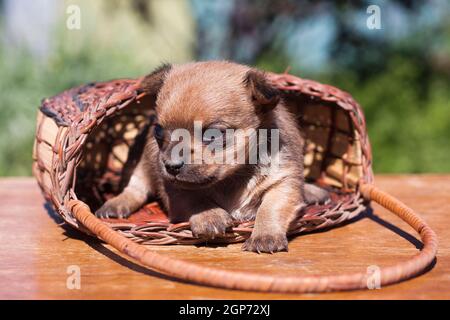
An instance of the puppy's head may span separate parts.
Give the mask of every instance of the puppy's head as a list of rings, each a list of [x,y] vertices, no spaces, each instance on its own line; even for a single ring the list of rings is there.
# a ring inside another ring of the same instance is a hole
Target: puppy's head
[[[215,61],[217,62],[199,62],[176,66],[165,65],[143,79],[142,89],[155,97],[157,120],[153,127],[152,133],[159,147],[158,159],[162,175],[165,180],[184,188],[200,188],[207,187],[232,175],[249,164],[249,156],[255,146],[257,130],[269,125],[273,110],[280,102],[280,93],[267,82],[264,73],[239,64]]]

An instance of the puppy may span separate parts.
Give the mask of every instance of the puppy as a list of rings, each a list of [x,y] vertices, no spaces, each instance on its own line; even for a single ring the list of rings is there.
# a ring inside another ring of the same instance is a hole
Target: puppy
[[[106,202],[95,214],[100,217],[126,217],[141,207],[151,195],[158,197],[167,211],[172,222],[189,221],[194,236],[212,239],[222,234],[238,222],[255,219],[253,232],[243,245],[243,250],[271,253],[288,249],[287,233],[289,225],[308,201],[324,201],[328,196],[326,191],[304,183],[303,168],[304,141],[294,115],[290,113],[282,98],[281,93],[267,81],[264,73],[244,65],[222,61],[211,61],[176,65],[164,65],[145,77],[142,82],[142,90],[155,98],[155,107],[157,119],[153,124],[141,157],[127,185],[122,193]],[[241,161],[216,161],[235,157],[240,157]],[[257,155],[255,162],[254,153],[262,149],[266,152]]]

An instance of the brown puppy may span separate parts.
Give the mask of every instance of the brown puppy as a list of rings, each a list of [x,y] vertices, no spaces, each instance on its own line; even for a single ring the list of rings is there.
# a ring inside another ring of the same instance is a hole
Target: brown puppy
[[[323,201],[328,196],[325,191],[311,185],[305,187],[303,173],[303,156],[304,142],[294,116],[288,111],[279,92],[267,82],[264,73],[246,66],[222,61],[212,61],[173,66],[165,64],[146,77],[142,83],[142,90],[155,97],[157,121],[153,126],[140,160],[127,186],[122,193],[106,202],[95,214],[102,217],[126,217],[143,205],[149,196],[158,196],[173,222],[189,220],[193,234],[211,239],[223,233],[237,221],[255,219],[255,226],[250,238],[243,245],[244,250],[259,252],[273,252],[287,250],[288,244],[286,234],[290,223],[306,204],[306,199],[313,201]]]

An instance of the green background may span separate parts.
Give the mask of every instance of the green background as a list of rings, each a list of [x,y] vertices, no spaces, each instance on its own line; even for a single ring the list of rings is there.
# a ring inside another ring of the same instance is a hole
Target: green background
[[[236,6],[258,7],[259,20],[253,23],[266,27],[265,19],[276,26],[277,17],[285,17],[294,24],[315,19],[324,13],[332,19],[335,39],[332,46],[327,47],[328,53],[327,64],[322,68],[303,68],[295,62],[302,59],[302,50],[309,51],[308,46],[293,50],[286,49],[287,38],[294,37],[295,33],[285,33],[288,24],[280,24],[281,31],[258,33],[262,44],[250,57],[240,58],[239,52],[224,52],[219,56],[202,53],[204,45],[205,15],[198,14],[207,1],[155,1],[71,1],[61,2],[55,10],[57,17],[52,28],[48,51],[44,57],[37,55],[25,44],[3,41],[0,50],[0,176],[31,175],[31,153],[34,135],[36,111],[42,99],[78,84],[124,77],[135,77],[146,73],[162,62],[182,62],[199,59],[226,58],[254,65],[272,71],[281,72],[291,65],[291,73],[328,83],[350,92],[362,106],[365,113],[374,156],[374,168],[376,173],[396,172],[401,173],[450,172],[450,21],[447,10],[442,20],[431,15],[424,26],[411,30],[411,24],[399,22],[394,24],[396,32],[405,31],[395,39],[390,38],[389,25],[378,31],[381,35],[374,36],[367,32],[362,35],[352,31],[359,18],[349,18],[349,12],[366,18],[367,4],[345,5],[338,1],[330,10],[329,3],[322,8],[315,2],[306,1],[288,2],[295,6],[298,16],[289,16],[292,10],[283,11],[264,1],[258,4],[251,1],[240,1]],[[398,6],[412,22],[424,10],[435,12],[432,7],[425,8],[418,2],[398,1]],[[69,30],[66,26],[68,4],[77,4],[82,10],[81,30]],[[0,35],[7,34],[7,9],[0,10]],[[245,26],[230,20],[227,25],[238,35],[245,31]],[[237,46],[229,36],[224,44],[230,47]],[[381,0],[382,15],[387,10]],[[149,13],[143,19],[142,9]]]

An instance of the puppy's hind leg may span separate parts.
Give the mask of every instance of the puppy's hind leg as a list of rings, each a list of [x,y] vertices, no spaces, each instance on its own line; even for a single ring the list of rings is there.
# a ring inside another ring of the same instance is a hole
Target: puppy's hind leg
[[[326,202],[326,201],[330,199],[330,195],[328,191],[316,185],[309,183],[305,183],[304,189],[305,195],[305,201],[309,204],[313,204],[318,203],[322,204]]]
[[[98,218],[109,218],[113,217],[120,218],[126,218],[145,204],[149,195],[152,194],[150,177],[146,169],[145,164],[141,161],[136,167],[132,175],[128,184],[122,192],[117,196],[106,201],[95,213]]]

